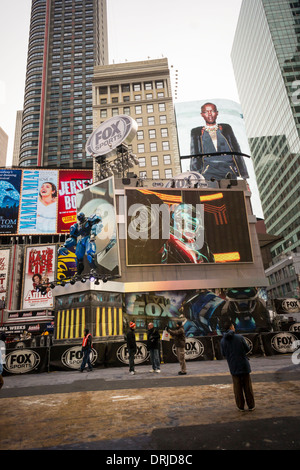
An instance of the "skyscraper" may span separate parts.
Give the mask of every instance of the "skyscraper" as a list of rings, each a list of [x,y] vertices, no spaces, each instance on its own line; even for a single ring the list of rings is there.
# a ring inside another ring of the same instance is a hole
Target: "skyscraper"
[[[106,0],[33,0],[32,4],[27,64],[22,127],[19,162],[20,166],[69,167],[93,167],[92,158],[86,156],[85,143],[93,128],[92,119],[92,78],[95,65],[103,65],[108,63],[107,25]]]
[[[296,250],[300,245],[300,214],[299,210],[300,200],[300,167],[299,163],[300,141],[300,83],[299,79],[300,63],[300,1],[292,2],[288,0],[243,0],[232,50],[232,59],[240,100],[244,113],[245,123],[255,170],[267,231],[274,235],[280,235],[285,238],[272,247],[272,255],[275,256],[288,250]]]

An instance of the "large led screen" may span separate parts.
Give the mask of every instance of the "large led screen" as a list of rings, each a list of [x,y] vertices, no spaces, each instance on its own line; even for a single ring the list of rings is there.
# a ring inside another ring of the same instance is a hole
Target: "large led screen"
[[[159,265],[182,264],[227,263],[238,263],[253,262],[245,200],[243,191],[229,190],[218,191],[212,190],[155,190],[127,188],[126,192],[127,208],[127,265]]]
[[[175,106],[180,153],[181,158],[191,156],[191,158],[181,160],[184,172],[188,170],[199,172],[208,180],[212,178],[220,180],[230,176],[232,180],[240,177],[244,179],[249,178],[247,166],[251,160],[237,154],[242,153],[248,155],[250,151],[244,125],[243,117],[241,108],[239,104],[230,100],[218,99],[179,103]]]

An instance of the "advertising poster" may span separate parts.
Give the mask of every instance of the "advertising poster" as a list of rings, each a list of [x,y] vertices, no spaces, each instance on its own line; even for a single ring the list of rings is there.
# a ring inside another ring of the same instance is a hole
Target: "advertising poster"
[[[84,189],[93,183],[93,170],[59,170],[59,179],[58,202],[58,209],[57,232],[60,233],[69,233],[69,230],[72,224],[76,223],[76,192]]]
[[[236,331],[240,333],[251,333],[272,331],[269,316],[265,302],[260,295],[260,290],[255,288],[239,288],[235,289],[220,289],[165,292],[129,293],[125,295],[126,312],[123,319],[128,323],[133,320],[136,324],[136,334],[147,332],[147,324],[151,321],[161,332],[167,325],[174,328],[178,319],[182,320],[187,338],[202,336],[220,335],[226,322],[231,320],[236,326]]]
[[[35,246],[26,246],[25,263],[23,285],[23,292],[22,301],[23,299],[22,309],[52,308],[54,304],[53,303],[52,289],[50,287],[50,283],[54,281],[56,256],[56,245],[39,245]],[[44,292],[40,290],[41,285],[47,286],[46,287]]]
[[[63,281],[67,282],[71,280],[76,274],[77,270],[76,260],[75,247],[71,247],[66,254],[57,254],[57,269],[56,273],[58,283],[59,282]]]
[[[114,182],[112,177],[94,184],[82,191],[79,191],[76,196],[77,200],[77,217],[79,213],[84,214],[84,218],[89,219],[89,224],[91,228],[90,234],[95,234],[93,253],[93,262],[89,263],[87,259],[87,252],[90,248],[87,243],[92,240],[89,235],[80,245],[79,235],[77,238],[76,255],[83,256],[84,268],[83,273],[89,273],[91,269],[95,269],[96,273],[103,275],[120,275],[119,251],[117,233],[117,225],[115,207]]]
[[[175,110],[176,114],[180,152],[181,157],[191,156],[191,158],[182,160],[183,171],[196,171],[202,174],[207,181],[213,178],[217,180],[228,178],[232,179],[241,178],[245,179],[249,178],[248,170],[246,164],[249,159],[238,155],[240,152],[250,156],[249,147],[244,125],[243,117],[241,108],[239,104],[230,100],[218,99],[205,100],[182,103],[178,103]],[[237,155],[233,154],[237,151]]]
[[[127,205],[127,265],[154,265],[251,262],[253,261],[248,222],[244,196],[243,191],[237,191],[177,190],[168,190],[126,189]]]
[[[1,169],[0,172],[0,235],[15,234],[17,233],[18,221],[18,216],[20,199],[20,195],[22,171],[18,170]]]
[[[22,192],[19,219],[19,234],[53,234],[57,232],[56,225],[57,216],[58,184],[58,170],[24,170],[23,175]]]
[[[0,252],[0,310],[6,308],[6,298],[8,279],[9,270],[7,269],[9,268],[10,250],[8,249],[1,249]]]

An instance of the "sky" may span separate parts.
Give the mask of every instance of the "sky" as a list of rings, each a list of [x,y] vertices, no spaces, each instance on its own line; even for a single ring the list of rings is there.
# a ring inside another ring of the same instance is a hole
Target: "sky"
[[[170,68],[172,88],[175,103],[198,100],[220,98],[239,101],[230,55],[242,0],[184,0],[107,0],[108,12],[109,63],[119,63],[167,57]],[[7,165],[11,163],[13,147],[16,112],[23,107],[24,90],[31,5],[31,0],[0,0],[0,126],[9,136],[8,160]],[[262,216],[253,169],[250,173],[250,184],[253,194],[253,206],[258,217]]]

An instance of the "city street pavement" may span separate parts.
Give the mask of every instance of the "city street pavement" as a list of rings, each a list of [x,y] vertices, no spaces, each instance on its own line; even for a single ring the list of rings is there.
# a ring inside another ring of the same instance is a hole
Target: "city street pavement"
[[[127,451],[133,456],[135,451],[145,451],[149,462],[151,453],[189,451],[196,460],[194,452],[204,450],[300,450],[300,365],[292,363],[292,356],[288,354],[267,357],[251,358],[252,378],[256,404],[256,410],[241,412],[235,407],[231,378],[226,361],[187,361],[187,376],[178,376],[179,365],[175,363],[161,365],[161,373],[150,373],[150,366],[136,366],[136,375],[130,376],[126,367],[95,369],[91,372],[70,371],[10,376],[4,377],[4,385],[0,392],[1,417],[0,450],[101,450],[116,457],[112,451]]]

